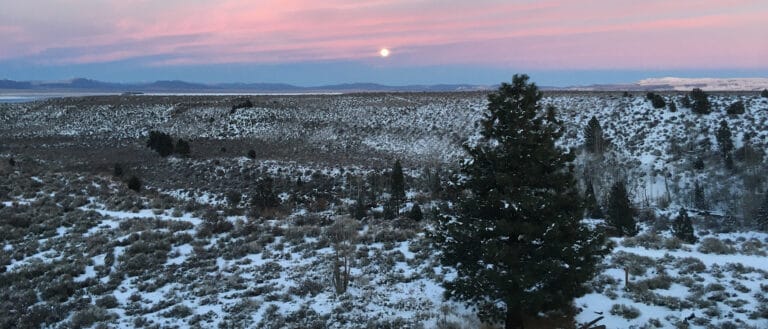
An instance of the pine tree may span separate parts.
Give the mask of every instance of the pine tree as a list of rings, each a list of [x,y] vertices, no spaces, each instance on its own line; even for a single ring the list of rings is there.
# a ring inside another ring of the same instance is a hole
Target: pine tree
[[[557,121],[546,120],[540,102],[542,94],[526,75],[515,75],[511,84],[503,83],[497,91],[488,96],[489,103],[481,123],[481,142],[466,150],[473,160],[462,163],[461,172],[465,178],[458,184],[463,189],[456,216],[445,214],[438,219],[434,240],[441,251],[442,264],[456,268],[457,276],[445,284],[447,298],[476,305],[481,320],[492,322],[505,321],[505,328],[521,328],[525,317],[570,306],[574,297],[585,293],[583,283],[592,277],[596,264],[607,252],[601,233],[593,231],[583,224],[581,204],[571,165],[574,155],[555,146],[555,140],[563,134]]]
[[[597,200],[594,190],[593,183],[587,184],[587,189],[585,195],[585,206],[587,215],[591,218],[603,218],[604,216],[601,208]]]
[[[768,98],[768,89],[764,89],[761,93],[761,97],[766,98]]]
[[[623,182],[616,182],[612,186],[607,207],[607,220],[613,228],[615,233],[619,236],[634,236],[639,232],[634,217],[634,212],[625,186]]]
[[[734,146],[732,139],[732,133],[725,119],[720,122],[720,126],[716,133],[716,140],[717,140],[721,156],[728,169],[733,169],[733,163],[731,155],[731,151],[733,150]]]
[[[400,205],[405,199],[405,188],[403,170],[400,161],[396,160],[393,166],[390,183],[391,182],[390,189],[392,200],[394,201],[394,205],[398,210]]]
[[[670,112],[677,112],[677,107],[675,102],[673,101],[675,100],[670,100],[668,107]]]
[[[414,204],[411,209],[409,213],[409,218],[417,222],[422,220],[423,218],[423,214],[421,210],[421,208],[418,204]]]
[[[687,243],[695,243],[697,239],[694,233],[692,222],[685,209],[686,208],[681,208],[677,217],[672,225],[672,229],[674,236],[683,241]]]
[[[709,208],[706,200],[703,186],[700,185],[697,180],[694,184],[693,199],[694,207],[700,210],[706,210]]]
[[[692,108],[692,105],[690,97],[687,94],[683,96],[681,100],[681,105],[685,108]]]
[[[766,191],[762,203],[754,215],[754,219],[758,229],[764,232],[768,231],[768,191]]]
[[[596,154],[602,154],[604,150],[605,142],[603,138],[603,132],[599,122],[594,115],[592,116],[584,130],[585,148],[588,152]]]

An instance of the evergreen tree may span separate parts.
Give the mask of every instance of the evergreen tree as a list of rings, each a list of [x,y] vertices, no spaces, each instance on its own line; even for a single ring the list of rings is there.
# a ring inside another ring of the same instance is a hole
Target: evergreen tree
[[[260,212],[263,210],[276,207],[281,203],[275,192],[273,186],[273,179],[269,177],[265,177],[258,180],[252,192],[251,200],[250,201],[251,205],[256,212]]]
[[[677,111],[677,107],[675,102],[673,101],[675,100],[670,100],[669,105],[668,103],[669,111],[671,112],[675,112]]]
[[[113,172],[113,176],[118,177],[122,177],[123,173],[124,175],[124,170],[121,164],[119,163],[115,163],[114,165]]]
[[[699,88],[694,88],[691,92],[691,98],[694,100],[691,107],[693,112],[699,114],[709,114],[711,111],[711,105],[708,99],[708,95],[703,91]]]
[[[156,131],[150,131],[148,140],[146,146],[154,150],[162,157],[166,157],[173,153],[174,147],[173,138],[172,140],[171,136],[165,133]]]
[[[697,182],[694,183],[693,199],[694,207],[700,210],[706,210],[709,208],[705,196],[704,188]]]
[[[683,96],[681,100],[681,105],[685,108],[692,108],[692,105],[690,97],[687,94]]]
[[[607,220],[613,228],[615,233],[619,236],[634,236],[639,232],[634,217],[634,212],[624,183],[619,181],[613,184],[610,192],[609,201],[607,207]]]
[[[764,198],[760,206],[754,215],[754,219],[758,229],[764,232],[768,231],[768,190],[764,194]]]
[[[447,298],[475,304],[482,321],[505,321],[505,328],[521,328],[525,317],[570,306],[573,298],[585,292],[584,283],[593,276],[596,264],[607,252],[601,233],[593,231],[583,224],[581,204],[571,165],[574,155],[555,146],[555,140],[563,134],[557,121],[546,120],[540,102],[542,95],[535,84],[529,83],[527,75],[515,75],[511,84],[503,83],[497,91],[488,96],[489,103],[481,123],[482,141],[466,150],[473,160],[462,163],[461,172],[465,178],[459,183],[462,190],[456,216],[445,214],[439,219],[434,238],[444,265],[456,268],[457,276],[445,284]]]
[[[127,182],[127,186],[128,188],[137,192],[141,191],[142,185],[141,180],[136,176],[131,176]]]
[[[390,183],[391,183],[390,187],[391,197],[394,202],[394,206],[399,209],[399,205],[405,200],[405,188],[403,170],[400,161],[396,160],[393,166]]]
[[[355,219],[359,220],[365,218],[367,215],[367,208],[363,198],[363,194],[359,193],[357,199],[355,203],[354,214]]]
[[[588,152],[596,154],[602,154],[604,150],[605,144],[603,137],[603,132],[599,122],[594,115],[592,116],[584,130],[585,148]]]
[[[587,184],[587,189],[585,195],[585,205],[587,216],[594,218],[603,218],[604,216],[601,208],[597,200],[594,190],[593,183]]]
[[[423,218],[423,214],[419,205],[418,204],[414,204],[411,209],[409,213],[409,218],[417,222],[422,220]]]
[[[766,98],[768,98],[768,89],[764,89],[761,93],[761,97]]]
[[[687,243],[695,243],[697,239],[694,233],[692,222],[685,209],[686,208],[681,208],[677,217],[672,225],[672,229],[674,236],[683,241]]]
[[[744,114],[745,112],[745,107],[743,101],[740,100],[735,102],[730,105],[729,106],[726,111],[728,115],[735,115]]]
[[[721,156],[725,162],[726,166],[732,169],[733,164],[731,154],[732,149],[733,151],[734,145],[732,139],[732,133],[725,119],[720,122],[720,126],[716,133],[716,138],[719,148]]]
[[[248,150],[247,154],[248,158],[255,159],[256,157],[256,151],[252,149]]]
[[[174,152],[182,156],[189,156],[191,152],[190,146],[188,142],[180,138],[177,142],[175,148]]]

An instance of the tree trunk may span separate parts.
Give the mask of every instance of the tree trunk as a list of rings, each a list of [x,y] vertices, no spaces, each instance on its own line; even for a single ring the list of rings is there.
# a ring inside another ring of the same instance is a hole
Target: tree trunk
[[[524,329],[522,314],[516,309],[514,309],[508,306],[506,312],[505,329]]]

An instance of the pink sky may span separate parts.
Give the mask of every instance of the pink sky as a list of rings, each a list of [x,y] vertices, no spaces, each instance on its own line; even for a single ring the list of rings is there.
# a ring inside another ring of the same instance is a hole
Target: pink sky
[[[551,69],[768,68],[768,1],[764,0],[584,0],[580,1],[422,0],[280,0],[40,0],[18,1],[4,0],[0,12],[0,61],[24,61],[40,65],[69,65],[142,59],[147,66],[241,63],[287,63],[329,61],[357,61],[374,65],[479,65],[495,67],[529,67]],[[391,48],[392,56],[386,59],[377,58],[381,47]]]

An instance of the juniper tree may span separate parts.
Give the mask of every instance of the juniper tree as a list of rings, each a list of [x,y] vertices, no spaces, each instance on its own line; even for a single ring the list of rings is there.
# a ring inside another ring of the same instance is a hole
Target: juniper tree
[[[704,189],[698,182],[694,182],[693,201],[694,207],[700,210],[705,210],[709,208],[707,201],[706,201]]]
[[[674,236],[683,241],[687,243],[695,243],[697,239],[694,234],[692,222],[685,208],[681,208],[679,212],[677,217],[672,224],[672,229]]]
[[[148,140],[146,146],[154,150],[162,157],[166,157],[173,153],[174,149],[174,145],[173,140],[170,135],[162,132],[156,131],[150,131]]]
[[[721,156],[723,159],[725,164],[728,169],[733,169],[733,161],[731,151],[733,150],[734,146],[732,139],[732,134],[726,120],[722,120],[718,129],[716,133],[716,138],[719,148]]]
[[[675,112],[677,111],[677,107],[675,102],[673,101],[675,100],[670,100],[668,107],[670,112]]]
[[[768,89],[764,89],[761,93],[761,97],[766,98],[768,98]]]
[[[393,166],[390,183],[390,189],[391,197],[394,203],[394,206],[399,209],[399,205],[405,200],[405,188],[403,171],[402,166],[399,160],[396,160]]]
[[[607,206],[607,220],[614,230],[614,233],[620,236],[634,236],[639,232],[634,217],[634,213],[624,182],[618,181],[612,185]]]
[[[758,229],[765,232],[768,231],[768,191],[766,191],[762,202],[760,206],[756,211],[754,215],[754,220]]]
[[[703,91],[699,88],[693,88],[690,94],[693,102],[691,108],[694,113],[701,114],[709,114],[711,111],[711,105],[708,99],[708,95]]]
[[[735,102],[731,104],[730,104],[726,111],[728,115],[733,115],[744,114],[745,112],[745,107],[743,101],[739,100]]]
[[[602,154],[604,150],[605,142],[603,138],[603,132],[599,122],[594,115],[592,116],[584,130],[585,148],[588,152],[598,154]]]
[[[180,138],[178,140],[174,149],[174,152],[182,156],[189,156],[191,152],[191,150],[190,146],[188,142]]]
[[[476,145],[465,147],[471,159],[461,165],[462,178],[458,184],[462,191],[456,215],[442,214],[438,220],[434,240],[441,253],[442,264],[455,268],[457,276],[444,284],[447,298],[476,305],[481,320],[493,322],[504,321],[506,328],[522,328],[524,318],[552,310],[560,310],[570,306],[574,298],[585,292],[584,283],[593,276],[596,264],[607,252],[602,233],[592,230],[581,222],[583,212],[573,173],[573,154],[555,146],[555,141],[563,134],[559,123],[548,120],[540,104],[542,94],[526,75],[515,75],[511,84],[503,83],[498,90],[488,96],[489,103],[481,122],[481,139]]]

